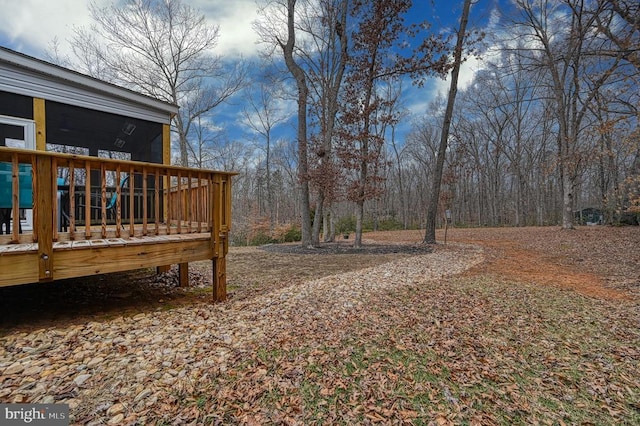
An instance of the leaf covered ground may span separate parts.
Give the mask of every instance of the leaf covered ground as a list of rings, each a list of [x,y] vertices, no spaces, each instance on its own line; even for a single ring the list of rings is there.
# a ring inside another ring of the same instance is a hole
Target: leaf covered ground
[[[90,291],[91,282],[71,283],[66,296],[78,313],[40,308],[46,322],[25,314],[10,322],[4,315],[0,351],[0,402],[52,401],[69,403],[76,424],[376,424],[640,424],[640,252],[640,228],[589,227],[566,233],[554,228],[448,230],[448,245],[437,244],[432,253],[338,254],[287,254],[252,248],[232,249],[228,266],[230,301],[215,305],[209,304],[208,263],[191,269],[198,287],[179,291],[153,277],[98,287],[100,301],[95,310],[83,303],[90,298],[72,295]],[[379,244],[420,242],[421,232],[366,233],[366,238]],[[4,300],[20,299],[5,290]]]

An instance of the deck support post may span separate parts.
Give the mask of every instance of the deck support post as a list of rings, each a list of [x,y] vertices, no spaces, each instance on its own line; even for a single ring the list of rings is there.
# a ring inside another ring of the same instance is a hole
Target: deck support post
[[[189,287],[189,278],[188,263],[180,263],[179,266],[179,286],[182,287]]]
[[[156,272],[157,274],[166,273],[170,271],[171,269],[171,265],[163,265],[161,266],[157,266],[156,268]]]
[[[222,255],[217,257],[212,260],[213,265],[212,269],[213,273],[213,301],[216,302],[225,301],[227,297],[226,286],[226,257]]]
[[[210,196],[212,220],[211,235],[211,246],[213,253],[212,265],[213,283],[213,301],[218,302],[226,300],[227,296],[226,291],[226,255],[228,252],[228,240],[230,228],[229,220],[230,208],[230,179],[223,179],[222,176],[215,176],[212,182],[210,180]]]
[[[53,210],[52,193],[53,193],[52,176],[53,172],[52,167],[52,159],[46,157],[38,156],[36,160],[36,175],[35,177],[38,187],[36,203],[37,208],[36,221],[34,225],[37,229],[38,239],[38,255],[39,281],[50,281],[54,279],[53,266],[53,225],[52,216],[48,213]]]

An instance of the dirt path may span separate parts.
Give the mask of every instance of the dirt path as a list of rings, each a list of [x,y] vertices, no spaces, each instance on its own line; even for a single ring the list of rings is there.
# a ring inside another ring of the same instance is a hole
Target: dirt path
[[[573,231],[561,231],[557,228],[529,228],[475,229],[453,229],[448,231],[448,241],[479,245],[486,250],[486,261],[466,272],[467,274],[488,273],[501,275],[516,282],[525,282],[564,287],[586,296],[607,300],[632,300],[637,298],[640,287],[640,258],[638,251],[640,232],[639,228],[583,227]],[[376,241],[400,241],[415,243],[422,238],[422,231],[397,231],[365,234],[368,239]],[[438,232],[439,241],[443,241],[444,233]]]
[[[613,288],[606,288],[602,278],[592,273],[581,272],[574,267],[559,264],[553,259],[534,250],[524,249],[512,241],[467,241],[481,245],[487,251],[488,261],[466,272],[467,274],[488,273],[501,275],[515,282],[529,282],[544,285],[549,285],[569,288],[583,295],[608,300],[632,300],[632,296],[627,293]]]

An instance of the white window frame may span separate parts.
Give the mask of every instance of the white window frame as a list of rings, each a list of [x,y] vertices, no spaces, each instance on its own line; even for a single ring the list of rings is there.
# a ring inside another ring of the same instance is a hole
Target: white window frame
[[[22,118],[0,115],[0,124],[4,124],[16,126],[20,126],[24,128],[24,133],[25,149],[34,150],[35,148],[35,122],[32,120]]]

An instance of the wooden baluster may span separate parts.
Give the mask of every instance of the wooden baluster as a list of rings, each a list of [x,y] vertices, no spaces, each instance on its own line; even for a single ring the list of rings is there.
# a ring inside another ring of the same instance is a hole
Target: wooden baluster
[[[180,171],[178,171],[177,178],[177,233],[180,234],[181,232],[181,223],[183,218],[182,203],[182,188],[181,184],[182,180],[182,176]]]
[[[191,234],[191,221],[192,217],[191,216],[193,213],[193,209],[191,204],[193,201],[191,193],[191,171],[187,175],[187,193],[185,199],[186,214],[187,224],[187,233]]]
[[[84,195],[85,199],[85,239],[91,239],[91,167],[89,161],[85,160],[85,191]]]
[[[70,239],[71,241],[75,240],[75,233],[76,229],[75,224],[75,164],[73,160],[71,160],[69,166],[69,215],[69,227]]]
[[[20,226],[19,209],[19,202],[20,204],[19,195],[19,163],[17,154],[13,152],[12,157],[12,201],[11,199],[12,207],[12,226],[13,228],[11,233],[12,237],[11,242],[14,243],[18,243],[19,241]]]
[[[34,201],[33,210],[33,224],[34,222],[33,231],[33,236],[32,241],[37,244],[38,240],[38,227],[34,225],[38,223],[38,216],[40,213],[40,208],[37,202],[38,198],[37,194],[39,189],[38,183],[37,162],[37,156],[34,154],[31,155],[32,179],[32,185],[33,203]]]
[[[104,163],[101,163],[100,169],[101,173],[101,238],[105,239],[107,234],[106,225],[106,218],[107,214],[106,209],[106,168]]]
[[[200,233],[202,232],[202,222],[203,218],[202,211],[202,207],[204,200],[205,193],[203,190],[203,182],[202,173],[198,171],[197,175],[197,179],[198,184],[197,189],[198,195],[196,199],[196,208],[197,232]]]
[[[60,210],[58,199],[57,186],[57,175],[58,173],[57,160],[56,156],[51,158],[52,168],[52,173],[51,177],[52,183],[52,208],[53,213],[52,217],[53,231],[53,235],[52,237],[53,241],[58,241],[58,224],[61,223]]]
[[[135,198],[134,200],[135,181],[134,170],[132,166],[129,169],[129,203],[129,235],[130,237],[134,236],[135,232]]]
[[[214,209],[215,211],[215,196],[214,185],[215,187],[214,176],[216,176],[212,174],[208,176],[208,202],[207,231],[213,234],[213,226],[215,214]]]
[[[167,195],[166,200],[167,200],[166,223],[166,234],[169,235],[171,226],[172,208],[171,185],[171,172],[167,170],[167,186],[165,189]]]
[[[143,193],[142,216],[143,222],[142,231],[142,235],[145,236],[147,235],[147,231],[148,219],[147,220],[148,212],[148,193],[147,195],[148,187],[148,181],[147,183],[148,175],[146,166],[143,166],[143,176],[142,174],[143,182],[143,190],[142,188]]]
[[[122,225],[121,214],[122,216],[121,195],[121,168],[119,163],[116,168],[116,189],[115,198],[116,196],[115,204],[116,216],[115,220],[116,224],[116,228],[115,232],[116,234],[116,238],[121,238],[121,232],[120,230]]]
[[[220,204],[221,218],[221,232],[227,232],[228,223],[227,206],[227,184],[228,180],[226,178],[221,180],[221,191],[222,191],[220,200],[221,206]]]
[[[155,197],[154,205],[155,213],[154,211],[155,217],[155,235],[159,235],[160,219],[160,190],[159,192],[160,177],[158,169],[154,169],[154,186],[155,184],[154,192],[155,190],[154,199]]]

